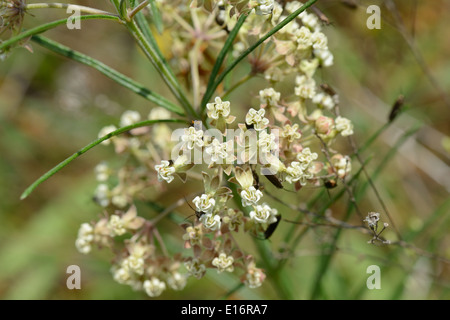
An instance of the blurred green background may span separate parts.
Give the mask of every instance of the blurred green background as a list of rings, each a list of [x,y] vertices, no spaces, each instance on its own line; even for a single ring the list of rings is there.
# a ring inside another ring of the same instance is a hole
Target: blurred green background
[[[80,158],[41,186],[27,200],[19,201],[20,195],[26,187],[47,170],[95,138],[102,127],[117,122],[122,112],[129,109],[140,111],[144,117],[154,106],[91,69],[51,53],[33,44],[33,53],[18,48],[0,67],[0,299],[147,299],[146,295],[114,282],[109,271],[112,255],[106,250],[96,250],[87,257],[77,252],[74,244],[80,223],[97,219],[100,210],[91,199],[96,185],[93,169],[102,160],[121,162],[110,148],[98,147]],[[319,73],[319,79],[334,86],[340,96],[342,114],[354,121],[356,141],[361,144],[386,122],[391,106],[399,95],[403,93],[408,110],[363,154],[364,158],[373,157],[366,170],[373,174],[389,155],[393,155],[375,178],[375,183],[402,235],[416,246],[450,259],[450,178],[448,138],[450,134],[450,44],[449,37],[450,1],[395,1],[403,28],[399,27],[396,15],[379,1],[355,1],[362,5],[353,11],[337,1],[319,0],[318,5],[333,24],[324,28],[335,56],[335,66]],[[413,250],[391,246],[378,247],[367,244],[368,236],[345,229],[337,244],[338,249],[321,281],[319,299],[450,299],[450,264],[418,254]],[[46,32],[46,36],[96,58],[164,95],[170,96],[158,76],[136,47],[124,28],[111,22],[84,21],[81,30],[68,30],[62,27]],[[321,244],[329,242],[331,234],[327,228],[314,228],[302,240],[283,272],[293,285],[295,299],[310,299],[321,256]],[[183,292],[165,291],[161,299],[220,299],[239,284],[239,278],[210,270],[202,280],[191,279]],[[230,98],[232,105],[240,105],[243,114],[264,83],[255,79],[234,92]],[[240,289],[228,296],[232,299],[277,299],[277,294],[267,280],[262,287],[254,290]],[[25,27],[65,17],[64,10],[38,10],[26,16]],[[182,251],[181,228],[168,220],[163,226],[162,233],[174,252]],[[382,12],[381,30],[367,30],[365,8],[371,4],[380,4]],[[75,264],[82,269],[82,290],[66,289],[66,267]],[[382,274],[382,290],[368,290],[366,267],[379,264]],[[369,189],[359,204],[366,211],[383,211],[373,191]],[[274,249],[279,247],[283,232],[291,226],[282,222],[269,243]],[[397,150],[394,146],[401,134],[416,126],[421,128]],[[342,218],[347,206],[346,196],[332,210],[334,218]],[[106,1],[72,1],[72,3],[111,9]],[[178,183],[171,187],[171,194],[192,192],[190,187]],[[170,194],[157,194],[154,200],[163,205],[174,201]],[[299,203],[292,195],[284,193],[279,196],[289,203]],[[305,202],[313,191],[301,190],[299,197]],[[178,212],[186,216],[193,213],[184,205]],[[393,231],[387,231],[384,237],[396,239]],[[405,38],[405,33],[413,43],[414,53]],[[246,72],[247,64],[241,64],[242,72]],[[163,48],[171,44],[160,40]],[[151,217],[152,211],[143,214]]]

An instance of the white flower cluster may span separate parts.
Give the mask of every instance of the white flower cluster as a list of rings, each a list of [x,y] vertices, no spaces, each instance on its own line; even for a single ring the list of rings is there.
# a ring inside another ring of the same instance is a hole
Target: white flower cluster
[[[91,225],[87,223],[83,223],[80,227],[78,232],[78,236],[76,240],[75,245],[77,249],[80,253],[87,254],[91,252],[92,248],[92,243],[94,239],[94,229]]]
[[[258,15],[267,15],[271,14],[274,7],[274,0],[257,0],[256,13]]]
[[[259,91],[260,102],[262,105],[271,106],[277,106],[280,100],[281,94],[281,93],[276,91],[272,88],[267,88]]]
[[[341,133],[342,136],[349,136],[353,134],[353,126],[352,122],[349,119],[339,116],[335,119],[335,127],[337,131]]]
[[[202,213],[199,219],[207,229],[214,231],[220,229],[221,225],[221,221],[220,216],[213,213],[214,208],[216,203],[215,199],[209,195],[203,194],[194,198],[193,202],[196,207],[197,212]]]
[[[313,161],[317,159],[318,157],[317,153],[312,153],[309,148],[304,148],[297,156],[297,161],[293,161],[290,166],[286,170],[287,175],[286,180],[290,183],[298,182],[299,181],[301,185],[305,185],[309,179],[313,179],[313,174],[309,170],[310,167]]]

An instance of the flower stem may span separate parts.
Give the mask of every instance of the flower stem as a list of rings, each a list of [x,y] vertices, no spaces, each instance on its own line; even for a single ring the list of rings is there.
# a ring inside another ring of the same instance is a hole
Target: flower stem
[[[221,99],[226,100],[233,91],[254,77],[254,74],[249,74],[245,76],[240,80],[236,83],[228,90],[226,92]]]
[[[268,39],[297,17],[300,13],[304,11],[309,7],[314,4],[317,0],[310,0],[301,7],[292,13],[288,16],[281,22],[263,36],[255,43],[246,50],[225,69],[222,73],[218,75],[216,80],[208,84],[208,88],[203,100],[202,107],[206,109],[206,102],[210,100],[212,96],[216,89],[224,79],[230,71],[232,71],[240,62],[257,48]]]
[[[113,137],[129,131],[136,128],[152,125],[156,123],[185,123],[186,121],[178,119],[164,119],[162,120],[148,120],[136,123],[135,124],[120,128],[92,142],[81,149],[60,163],[43,175],[27,188],[23,193],[20,198],[22,200],[29,196],[29,195],[35,188],[55,174],[77,158],[91,149],[100,144],[100,143]]]
[[[132,20],[135,15],[143,9],[149,4],[149,1],[147,0],[145,0],[135,8],[128,14],[128,19],[131,20]]]
[[[188,115],[192,120],[198,119],[198,115],[192,107],[185,94],[182,89],[180,84],[176,78],[173,73],[164,62],[159,53],[152,43],[149,42],[134,20],[132,20],[126,23],[128,28],[130,32],[137,42],[147,57],[152,63],[167,85]]]

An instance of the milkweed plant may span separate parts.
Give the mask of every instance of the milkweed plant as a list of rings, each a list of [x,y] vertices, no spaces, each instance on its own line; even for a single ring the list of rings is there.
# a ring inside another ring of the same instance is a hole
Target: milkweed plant
[[[98,220],[84,223],[79,227],[74,247],[84,255],[99,248],[111,250],[114,256],[111,267],[112,277],[117,282],[145,292],[151,297],[159,297],[166,289],[182,290],[190,277],[200,280],[210,268],[219,273],[234,273],[248,288],[256,288],[272,277],[275,269],[267,252],[267,241],[277,230],[278,224],[289,219],[274,207],[277,197],[268,192],[268,185],[278,193],[295,192],[301,204],[286,204],[302,213],[309,223],[321,221],[343,227],[346,223],[333,218],[328,208],[320,215],[302,207],[302,188],[342,188],[352,196],[349,185],[356,174],[352,170],[352,155],[339,150],[341,145],[354,134],[352,120],[340,112],[338,94],[329,85],[318,80],[317,73],[333,66],[334,61],[320,17],[308,9],[317,1],[233,0],[164,1],[110,0],[112,12],[77,5],[50,3],[27,4],[25,0],[3,0],[0,5],[2,24],[1,33],[9,36],[0,43],[0,55],[3,61],[18,47],[28,48],[31,42],[98,70],[108,77],[153,103],[154,107],[146,115],[130,109],[125,111],[117,122],[101,129],[97,139],[49,171],[26,190],[22,197],[26,197],[40,184],[82,154],[98,145],[114,149],[117,156],[127,160],[118,169],[103,161],[94,168],[98,185],[92,195],[99,208]],[[72,21],[67,18],[24,30],[22,26],[23,19],[34,19],[30,12],[45,8],[78,10],[81,14],[79,20],[100,19],[115,21],[127,29],[175,98],[176,103],[94,59],[40,35],[45,31]],[[193,217],[177,221],[183,233],[179,252],[170,252],[164,244],[164,235],[158,231],[158,222],[171,218],[175,209],[188,203],[192,208]],[[172,183],[177,179],[185,183],[188,193],[179,197],[169,208],[153,207],[159,213],[152,219],[144,218],[137,209],[136,201],[152,201],[152,194],[170,192]],[[371,212],[360,216],[361,228],[373,237],[369,242],[389,243],[378,232],[379,213]],[[254,96],[232,100],[230,93],[254,77],[264,81]],[[170,30],[170,54],[163,55],[155,35],[163,30]],[[235,235],[242,232],[259,247],[259,255],[247,253]],[[242,60],[250,66],[249,72],[236,82],[229,75]]]

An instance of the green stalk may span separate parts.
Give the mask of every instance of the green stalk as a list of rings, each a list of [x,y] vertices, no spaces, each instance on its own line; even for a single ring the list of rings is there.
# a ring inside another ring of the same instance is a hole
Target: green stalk
[[[233,70],[239,62],[240,62],[258,47],[269,38],[297,17],[301,13],[316,2],[318,0],[310,0],[305,4],[301,7],[292,13],[276,26],[267,33],[254,44],[247,49],[222,72],[217,78],[215,82],[211,85],[209,89],[205,94],[203,101],[209,101],[217,88],[231,70]],[[206,107],[206,104],[202,104],[203,111]]]
[[[61,162],[43,175],[27,188],[22,194],[20,198],[22,200],[29,196],[39,185],[48,179],[69,164],[74,160],[80,156],[96,146],[102,142],[107,140],[113,137],[129,131],[136,128],[148,126],[158,123],[184,123],[187,121],[176,119],[165,119],[163,120],[148,120],[140,122],[124,127],[118,129],[92,142]]]
[[[235,26],[228,36],[220,52],[214,65],[210,76],[208,82],[206,91],[201,103],[200,107],[202,108],[202,112],[206,107],[207,103],[211,98],[216,88],[214,86],[215,80],[219,72],[225,58],[227,54],[231,48],[236,37],[239,31],[246,19],[248,15],[244,14],[240,16],[240,17]]]
[[[287,278],[285,273],[278,272],[277,267],[276,260],[272,253],[272,250],[269,246],[268,241],[264,241],[254,238],[253,240],[263,264],[263,268],[267,271],[268,275],[268,279],[270,279],[273,285],[276,289],[280,298],[281,299],[288,300],[292,299],[292,284],[288,278]],[[249,216],[250,208],[242,206],[241,198],[237,191],[237,186],[231,183],[227,186],[233,191],[233,198],[237,207],[245,214],[243,215]]]
[[[31,40],[56,53],[78,62],[82,63],[97,70],[111,79],[115,81],[124,87],[129,89],[137,94],[154,103],[164,108],[181,116],[185,116],[182,109],[168,100],[164,97],[144,87],[144,86],[130,78],[113,69],[99,61],[79,52],[73,50],[67,47],[40,35],[34,35]]]
[[[150,43],[147,39],[134,20],[132,20],[126,23],[129,30],[132,35],[147,57],[152,63],[167,85],[188,115],[193,119],[199,118],[198,116],[187,99],[185,93],[184,93],[180,84],[172,72],[160,57],[160,51],[156,48],[155,44]]]
[[[161,15],[159,10],[156,4],[155,0],[150,0],[150,4],[152,17],[153,24],[154,23],[159,34],[162,34],[164,30],[164,28]]]
[[[338,229],[335,234],[330,252],[322,258],[322,262],[317,273],[312,292],[311,299],[315,299],[319,296],[321,287],[321,283],[323,278],[329,267],[333,256],[336,250],[336,245],[338,241],[342,231],[342,229]],[[401,145],[412,135],[417,132],[420,127],[416,126],[404,133],[397,141],[395,145],[385,156],[382,161],[378,166],[371,178],[374,182],[392,157],[396,154]],[[359,191],[355,197],[357,200],[363,197],[368,188],[369,184],[367,181]],[[350,201],[344,222],[349,218],[354,207]]]
[[[67,24],[67,21],[72,18],[66,18],[59,20],[55,21],[45,24],[39,26],[25,31],[5,41],[0,43],[0,50],[3,50],[19,42],[20,41],[37,34],[39,34],[63,24]],[[121,21],[117,16],[105,15],[84,15],[80,16],[80,20],[90,20],[94,19],[113,20],[119,22]]]

